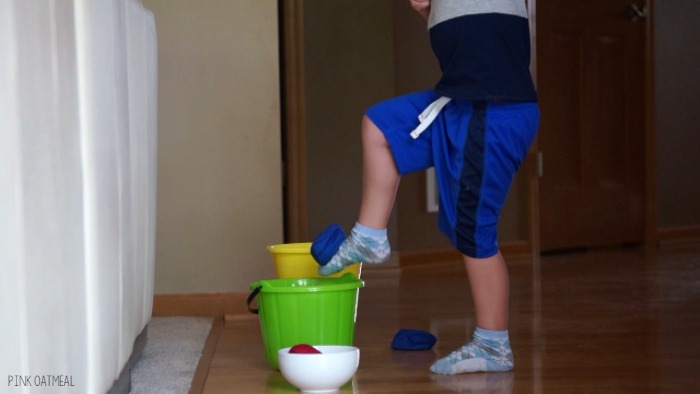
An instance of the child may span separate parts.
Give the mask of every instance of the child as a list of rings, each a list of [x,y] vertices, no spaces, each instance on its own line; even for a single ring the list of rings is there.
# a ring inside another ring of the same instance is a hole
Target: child
[[[439,227],[463,256],[474,301],[477,326],[470,342],[431,365],[432,373],[447,374],[482,371],[510,371],[514,364],[508,336],[509,281],[507,269],[497,244],[497,222],[513,178],[536,134],[539,118],[536,94],[529,70],[530,40],[525,0],[410,0],[411,5],[427,22],[432,47],[443,73],[434,89],[398,97],[377,104],[368,109],[362,121],[363,169],[363,189],[361,207],[356,225],[327,264],[319,268],[320,275],[330,275],[357,261],[368,263],[383,263],[390,257],[386,228],[401,175],[434,166],[440,194]]]

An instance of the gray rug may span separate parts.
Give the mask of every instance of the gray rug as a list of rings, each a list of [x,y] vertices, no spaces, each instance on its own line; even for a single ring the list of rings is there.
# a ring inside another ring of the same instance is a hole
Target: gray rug
[[[212,326],[213,319],[209,318],[187,317],[158,317],[151,319],[148,325],[147,342],[140,358],[131,371],[131,394],[169,394],[188,393],[205,343]]]

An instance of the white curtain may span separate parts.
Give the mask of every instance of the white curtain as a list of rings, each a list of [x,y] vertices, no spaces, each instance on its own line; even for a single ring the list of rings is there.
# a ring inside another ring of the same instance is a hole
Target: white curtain
[[[0,384],[19,392],[69,392],[100,393],[110,388],[130,356],[135,339],[151,318],[155,247],[156,127],[156,37],[154,16],[137,0],[0,0],[0,330]],[[69,376],[74,387],[16,387],[9,377],[15,375],[25,376],[50,375]]]

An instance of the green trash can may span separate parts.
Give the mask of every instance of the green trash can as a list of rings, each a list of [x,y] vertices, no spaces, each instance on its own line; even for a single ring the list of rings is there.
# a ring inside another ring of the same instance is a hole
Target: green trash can
[[[259,315],[260,326],[267,360],[271,367],[279,369],[277,355],[279,349],[303,343],[313,345],[353,345],[359,289],[364,286],[364,282],[358,279],[353,274],[349,273],[339,278],[296,278],[263,280],[255,282],[250,286],[252,291],[247,300],[248,310]],[[257,308],[252,307],[252,303],[257,297]]]

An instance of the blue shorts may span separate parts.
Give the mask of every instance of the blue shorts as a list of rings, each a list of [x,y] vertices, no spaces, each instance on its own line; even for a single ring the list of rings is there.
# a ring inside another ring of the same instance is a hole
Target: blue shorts
[[[482,258],[490,257],[498,253],[497,230],[500,210],[504,204],[514,176],[526,155],[537,131],[539,120],[539,111],[537,103],[496,103],[480,101],[451,100],[439,113],[437,117],[419,137],[414,140],[409,133],[419,125],[418,114],[441,96],[433,91],[425,91],[406,95],[384,101],[369,108],[366,114],[384,134],[392,150],[399,173],[404,174],[434,167],[439,191],[439,227],[461,253],[471,257]]]

